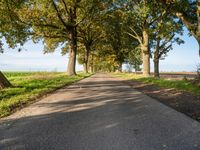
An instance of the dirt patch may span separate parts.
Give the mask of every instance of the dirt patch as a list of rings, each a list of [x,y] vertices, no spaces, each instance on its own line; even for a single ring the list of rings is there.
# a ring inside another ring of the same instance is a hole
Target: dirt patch
[[[129,80],[129,81],[126,80],[125,82],[134,88],[138,90],[151,97],[156,99],[162,103],[166,104],[166,105],[171,107],[175,109],[180,112],[181,112],[199,121],[200,121],[200,93],[199,95],[195,95],[187,92],[174,89],[169,89],[157,86],[158,85],[142,83],[141,82]]]

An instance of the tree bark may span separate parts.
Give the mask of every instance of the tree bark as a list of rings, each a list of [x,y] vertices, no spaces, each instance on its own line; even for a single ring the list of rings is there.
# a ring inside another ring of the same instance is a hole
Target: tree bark
[[[96,70],[94,67],[93,62],[90,67],[90,73],[94,73]]]
[[[87,70],[86,72],[87,68],[85,63],[84,61],[83,66],[84,72],[87,73]]]
[[[143,75],[147,77],[150,76],[150,58],[149,43],[149,36],[146,30],[144,30],[143,33],[143,42],[141,46],[142,57],[143,59],[142,58],[143,62]]]
[[[69,57],[68,64],[67,73],[69,76],[76,75],[76,69],[75,71],[76,63],[77,47],[77,33],[76,28],[74,28],[70,30],[69,33],[69,40],[70,38],[69,43]]]
[[[198,43],[199,49],[199,58],[200,56],[200,31],[199,29],[199,33],[198,33],[194,36]]]
[[[77,48],[77,31],[76,20],[77,16],[76,12],[77,14],[77,9],[76,4],[73,8],[73,10],[70,6],[69,12],[69,16],[68,20],[72,25],[68,27],[68,34],[69,38],[68,36],[69,48],[69,59],[68,63],[67,74],[71,76],[74,75],[76,75],[76,69],[75,71],[76,66],[76,62]]]
[[[90,72],[88,70],[88,62],[85,62],[85,73],[86,73]]]
[[[96,72],[97,69],[95,68],[94,64],[94,60],[93,55],[91,55],[91,59],[90,68],[90,72],[92,73]]]
[[[154,63],[154,77],[159,78],[160,74],[159,73],[159,61],[161,56],[160,51],[160,46],[161,48],[160,43],[160,39],[157,39],[157,42],[156,47],[154,53],[154,61],[153,59]]]
[[[159,78],[160,77],[159,70],[159,59],[155,58],[154,59],[154,77]]]
[[[198,21],[197,26],[196,37],[195,37],[198,43],[199,47],[199,58],[200,56],[200,0],[197,0],[197,13],[196,11],[197,15],[197,19]]]
[[[0,89],[2,89],[7,88],[13,86],[11,84],[3,74],[0,70]]]
[[[197,17],[198,21],[198,25],[195,27],[194,24],[193,24],[186,19],[183,14],[184,13],[176,12],[176,16],[180,19],[187,28],[191,34],[192,36],[193,34],[193,37],[197,40],[199,48],[199,57],[200,55],[200,17],[198,14]],[[200,13],[200,6],[196,7],[198,8],[197,11],[198,12]],[[196,29],[196,31],[190,30],[190,28],[194,28]]]
[[[89,45],[85,45],[85,51],[86,49],[85,54],[85,56],[84,69],[87,74],[88,72],[88,64],[90,51],[90,46]]]
[[[191,18],[189,18],[181,12],[176,11],[178,12],[176,12],[176,16],[180,19],[189,31],[195,38],[197,40],[199,47],[199,58],[200,56],[200,0],[197,0],[197,8],[196,12],[197,16],[197,22],[196,26],[190,19]]]

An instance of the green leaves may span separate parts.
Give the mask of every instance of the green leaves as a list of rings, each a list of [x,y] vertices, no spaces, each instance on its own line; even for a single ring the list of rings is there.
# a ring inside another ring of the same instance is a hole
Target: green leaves
[[[23,45],[26,41],[28,38],[27,34],[28,34],[30,30],[29,31],[28,25],[22,22],[16,12],[20,9],[21,6],[23,1],[17,1],[15,4],[13,1],[7,0],[2,0],[0,3],[0,15],[1,13],[0,20],[0,33],[2,37],[4,37],[10,47],[13,48],[17,46],[18,44]]]
[[[106,61],[120,64],[128,60],[131,64],[131,59],[135,59],[135,54],[139,63],[140,61],[138,51],[135,51],[135,47],[144,45],[147,53],[149,48],[155,49],[158,39],[162,45],[164,44],[161,49],[170,48],[161,54],[166,54],[171,48],[170,44],[175,43],[181,44],[184,42],[180,38],[174,37],[174,34],[182,34],[182,29],[183,25],[177,19],[175,15],[178,11],[179,15],[193,26],[188,25],[188,29],[196,33],[197,31],[197,21],[198,13],[197,4],[192,0],[186,1],[188,0],[179,1],[179,0],[163,2],[154,0],[72,0],[0,0],[0,13],[2,14],[0,17],[0,39],[4,38],[11,48],[22,45],[30,39],[36,43],[41,40],[44,42],[44,53],[49,53],[54,52],[56,48],[61,47],[63,55],[67,53],[69,48],[78,48],[79,62],[84,62],[86,53],[85,49],[89,47],[90,51],[89,61],[93,64],[97,60],[102,60],[106,65]],[[2,43],[0,49],[2,52]],[[146,37],[145,41],[144,30]]]

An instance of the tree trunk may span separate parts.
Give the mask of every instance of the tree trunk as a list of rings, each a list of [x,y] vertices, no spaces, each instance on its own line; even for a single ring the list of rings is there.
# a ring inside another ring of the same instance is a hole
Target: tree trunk
[[[90,68],[90,73],[94,73],[96,70],[94,67],[93,63],[91,63]]]
[[[200,56],[200,0],[197,0],[197,13],[196,11],[197,15],[197,19],[198,21],[197,26],[196,37],[199,47],[199,58]]]
[[[157,42],[156,47],[154,53],[154,61],[153,59],[154,63],[154,77],[159,78],[160,77],[159,70],[159,61],[161,56],[160,55],[160,39],[157,39]]]
[[[150,58],[149,43],[149,36],[147,32],[146,31],[145,29],[143,32],[143,42],[141,46],[142,55],[143,65],[143,75],[147,77],[150,76]]]
[[[155,57],[154,62],[154,77],[159,78],[160,77],[159,70],[159,59],[156,59]]]
[[[76,75],[75,67],[76,65],[76,54],[77,52],[76,47],[71,45],[69,51],[69,57],[68,64],[67,73],[69,76]]]
[[[0,70],[0,89],[7,88],[13,86],[11,84],[3,74]]]
[[[84,61],[83,66],[84,72],[87,73],[87,69],[86,64]]]
[[[196,39],[198,43],[199,53],[199,58],[200,56],[200,33],[198,34],[196,34],[195,39]],[[200,31],[199,30],[199,32],[200,32]]]
[[[71,76],[74,75],[76,75],[76,63],[77,47],[77,27],[74,25],[76,25],[77,11],[77,7],[75,6],[74,5],[73,10],[70,6],[69,12],[69,16],[68,21],[72,24],[69,28],[68,26],[68,34],[69,50],[69,59],[68,63],[67,74]]]
[[[85,62],[85,73],[86,73],[90,72],[88,70],[88,62]]]
[[[85,72],[88,73],[88,63],[90,51],[90,46],[89,45],[85,45],[85,51],[86,49],[85,56],[85,62],[84,69],[85,67]]]
[[[90,69],[91,74],[92,73],[96,72],[97,69],[95,68],[94,63],[94,59],[92,54],[91,56]]]
[[[77,47],[77,33],[76,28],[74,28],[70,30],[69,33],[69,40],[70,38],[69,43],[69,59],[68,64],[67,73],[69,76],[76,75],[76,71],[75,69],[76,65],[76,61]]]

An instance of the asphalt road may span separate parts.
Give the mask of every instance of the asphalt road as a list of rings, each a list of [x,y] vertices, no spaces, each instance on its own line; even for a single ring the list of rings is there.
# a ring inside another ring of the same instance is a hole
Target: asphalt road
[[[25,108],[6,118],[0,120],[0,150],[86,150],[200,150],[200,123],[170,108],[147,96],[133,89],[122,81],[105,74],[98,74],[83,80],[71,86],[64,88],[49,96]]]

